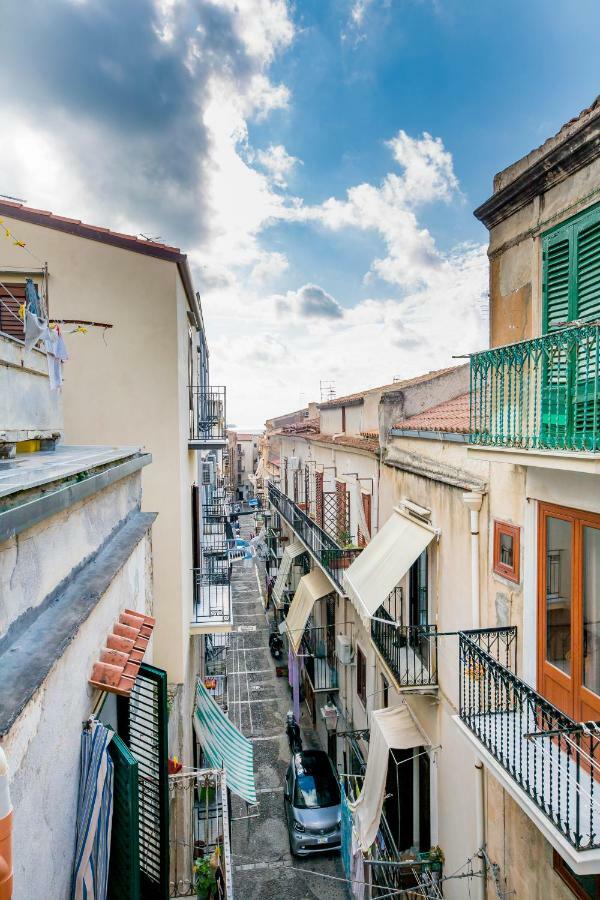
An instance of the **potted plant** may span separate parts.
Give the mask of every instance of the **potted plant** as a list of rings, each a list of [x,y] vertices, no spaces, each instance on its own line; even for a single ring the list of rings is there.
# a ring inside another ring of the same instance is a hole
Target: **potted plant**
[[[209,858],[204,857],[196,860],[194,864],[194,883],[197,897],[206,899],[210,897],[211,891],[215,883],[214,873]]]

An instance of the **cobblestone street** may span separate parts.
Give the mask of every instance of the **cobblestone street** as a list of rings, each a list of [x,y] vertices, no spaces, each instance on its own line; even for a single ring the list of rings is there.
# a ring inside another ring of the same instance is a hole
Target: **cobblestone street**
[[[235,633],[231,635],[230,651],[228,655],[228,709],[231,720],[254,744],[254,760],[259,807],[249,809],[236,797],[232,798],[232,846],[235,896],[247,900],[263,898],[302,900],[319,897],[323,900],[342,900],[349,896],[342,880],[343,874],[340,853],[318,855],[300,859],[291,857],[284,815],[283,786],[289,753],[284,727],[286,713],[291,707],[291,696],[286,678],[277,678],[274,663],[268,648],[269,621],[262,602],[263,565],[252,560],[234,564],[232,587]],[[303,746],[317,746],[315,734],[303,724]],[[253,523],[249,521],[241,527],[243,538],[252,529]]]

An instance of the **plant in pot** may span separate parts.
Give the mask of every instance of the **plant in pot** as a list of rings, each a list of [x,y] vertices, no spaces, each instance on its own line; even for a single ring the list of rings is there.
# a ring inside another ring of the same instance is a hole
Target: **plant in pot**
[[[194,873],[196,896],[205,900],[209,897],[215,882],[214,872],[209,859],[205,857],[196,860],[194,864]]]

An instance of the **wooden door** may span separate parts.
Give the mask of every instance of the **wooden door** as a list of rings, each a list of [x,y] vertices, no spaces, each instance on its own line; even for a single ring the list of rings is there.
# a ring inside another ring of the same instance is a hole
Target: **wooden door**
[[[538,683],[540,692],[556,706],[577,721],[600,719],[600,516],[548,504],[540,504],[538,542]]]

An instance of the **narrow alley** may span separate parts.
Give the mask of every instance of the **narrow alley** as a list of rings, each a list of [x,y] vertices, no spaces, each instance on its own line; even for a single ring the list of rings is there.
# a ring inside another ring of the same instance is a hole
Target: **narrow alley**
[[[232,847],[235,895],[246,900],[265,898],[300,900],[319,897],[323,900],[342,900],[347,897],[340,853],[317,854],[301,859],[291,857],[284,814],[283,788],[285,773],[290,757],[284,728],[286,714],[291,706],[291,697],[286,678],[277,678],[274,662],[268,648],[269,620],[263,605],[263,580],[262,563],[253,560],[235,564],[232,582],[232,598],[236,631],[232,634],[227,666],[228,706],[230,719],[254,744],[254,761],[259,809],[249,808],[236,797],[232,797]],[[302,723],[303,745],[308,748],[318,746],[313,731]],[[247,537],[254,526],[253,518],[242,525],[242,537]]]

